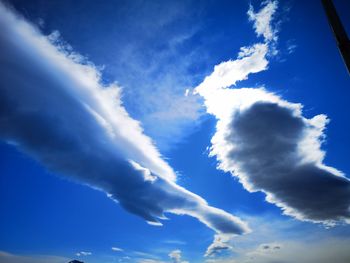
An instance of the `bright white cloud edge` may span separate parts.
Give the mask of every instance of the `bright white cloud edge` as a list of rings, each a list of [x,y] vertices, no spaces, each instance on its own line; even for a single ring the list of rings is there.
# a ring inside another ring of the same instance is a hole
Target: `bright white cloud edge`
[[[236,60],[230,60],[216,65],[212,73],[208,76],[193,91],[202,96],[208,113],[212,114],[217,118],[216,133],[212,138],[210,155],[215,156],[219,162],[218,168],[230,173],[238,179],[249,192],[263,191],[266,195],[266,200],[282,208],[283,212],[298,219],[332,225],[338,221],[349,222],[350,216],[350,186],[349,179],[340,171],[323,163],[325,152],[320,148],[325,137],[324,131],[328,120],[326,116],[322,114],[309,119],[302,116],[302,104],[285,101],[279,96],[267,91],[264,87],[256,88],[237,88],[233,87],[238,82],[247,79],[250,74],[261,72],[268,69],[268,58],[276,45],[270,41],[277,39],[277,31],[272,29],[271,22],[277,7],[277,1],[265,1],[261,10],[255,13],[251,7],[248,13],[249,17],[254,23],[254,27],[258,36],[264,36],[264,42],[241,48]],[[220,240],[217,249],[225,249]]]
[[[1,78],[2,108],[0,112],[0,121],[1,125],[0,136],[41,162],[51,170],[105,192],[114,200],[118,201],[126,210],[142,217],[151,224],[161,225],[160,220],[165,218],[164,212],[193,216],[212,229],[218,234],[239,235],[250,231],[247,225],[240,219],[220,209],[209,206],[204,199],[192,193],[175,183],[176,173],[163,159],[149,137],[145,136],[139,123],[130,117],[122,105],[120,91],[116,85],[104,86],[100,83],[100,72],[90,63],[76,53],[68,52],[57,37],[53,35],[46,37],[30,24],[16,15],[2,4],[0,4],[1,39],[3,48],[1,59],[7,67],[2,67],[0,72]]]

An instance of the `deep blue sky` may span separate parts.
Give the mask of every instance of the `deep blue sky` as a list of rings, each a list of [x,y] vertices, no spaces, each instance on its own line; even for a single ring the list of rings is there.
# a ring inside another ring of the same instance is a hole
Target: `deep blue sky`
[[[235,59],[240,47],[256,43],[256,37],[246,14],[249,7],[249,1],[76,1],[13,0],[8,2],[22,15],[31,22],[39,26],[45,36],[57,30],[65,42],[72,46],[73,50],[85,56],[97,66],[103,66],[102,78],[105,83],[116,82],[123,87],[123,104],[132,117],[141,121],[147,134],[153,139],[172,167],[179,172],[178,184],[203,197],[211,204],[246,219],[254,225],[269,224],[281,225],[266,239],[271,242],[288,239],[292,231],[294,240],[303,240],[308,233],[325,239],[343,237],[350,233],[350,226],[338,226],[329,230],[314,224],[295,220],[281,214],[281,209],[264,201],[264,193],[249,193],[230,175],[216,169],[216,158],[208,158],[208,149],[211,137],[215,132],[215,118],[204,114],[194,120],[188,119],[183,122],[179,117],[158,126],[151,114],[168,106],[155,103],[144,95],[162,93],[157,101],[162,101],[165,93],[169,90],[177,96],[182,96],[187,88],[195,88],[212,70],[214,65],[229,59]],[[156,259],[168,260],[168,252],[180,248],[184,260],[191,262],[204,262],[203,254],[212,240],[212,231],[193,218],[170,215],[163,227],[150,226],[142,219],[125,211],[103,193],[48,171],[43,165],[13,146],[1,140],[0,147],[0,250],[22,255],[48,254],[73,258],[78,251],[91,251],[92,255],[80,258],[89,262],[117,262],[121,257],[142,258],[137,252],[149,253]],[[319,1],[281,1],[277,13],[279,40],[277,46],[279,54],[270,60],[269,70],[250,76],[248,80],[237,83],[237,87],[256,87],[261,85],[290,101],[304,104],[304,116],[309,117],[322,113],[326,114],[331,120],[326,129],[327,138],[322,148],[327,152],[325,163],[349,174],[350,125],[349,116],[350,79],[336,47],[334,39]],[[349,1],[334,0],[344,24],[350,33]],[[245,241],[244,246],[261,242],[261,235]],[[121,247],[124,252],[113,252],[110,247]],[[259,1],[252,1],[254,7],[259,8]],[[295,44],[295,48],[289,55],[288,48]]]

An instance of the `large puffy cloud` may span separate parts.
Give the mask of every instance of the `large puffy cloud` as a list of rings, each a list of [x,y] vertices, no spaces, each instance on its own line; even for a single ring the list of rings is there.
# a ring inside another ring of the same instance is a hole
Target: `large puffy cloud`
[[[2,66],[0,72],[0,137],[38,160],[50,170],[104,192],[128,211],[140,216],[150,223],[159,225],[166,212],[189,215],[198,219],[219,234],[223,233],[233,235],[245,233],[249,230],[245,223],[225,211],[209,206],[205,200],[175,183],[176,177],[175,172],[162,158],[150,139],[143,134],[140,124],[129,116],[121,102],[119,88],[115,85],[105,86],[101,84],[99,71],[77,54],[68,52],[57,37],[52,35],[48,38],[42,35],[28,23],[0,4],[0,38],[1,42],[0,59]]]
[[[263,89],[241,89],[232,91],[231,99],[236,99],[235,93],[241,93],[241,98],[255,96],[258,100],[247,103],[243,102],[241,106],[233,109],[229,118],[220,120],[217,127],[217,132],[212,139],[212,155],[216,155],[220,163],[220,168],[237,176],[246,189],[250,191],[262,191],[266,193],[268,201],[277,205],[282,208],[285,214],[291,215],[299,219],[330,223],[336,220],[350,219],[350,182],[342,173],[333,168],[323,165],[324,153],[320,148],[324,136],[323,131],[327,122],[326,115],[318,115],[310,119],[303,117],[300,104],[295,104],[285,101]]]
[[[243,48],[236,59],[221,63],[215,67],[213,73],[205,78],[203,82],[194,90],[203,97],[208,113],[213,114],[218,120],[215,134],[212,139],[211,155],[216,156],[219,163],[219,168],[236,176],[246,189],[251,192],[260,191],[265,192],[267,201],[281,207],[284,213],[302,220],[307,220],[332,224],[336,221],[348,221],[350,217],[350,182],[341,172],[323,163],[325,153],[320,148],[325,136],[324,130],[328,120],[325,115],[318,115],[310,119],[303,117],[301,104],[291,103],[267,91],[263,88],[244,88],[238,89],[229,87],[247,78],[250,74],[259,72],[267,69],[268,65],[267,55],[271,46],[268,41],[271,26],[263,26],[264,30],[259,28],[259,19],[270,21],[271,13],[267,15],[254,15],[256,30],[258,34],[267,34],[265,43]],[[264,13],[264,9],[276,2],[265,2],[266,6],[258,14]],[[276,10],[271,7],[267,10]]]

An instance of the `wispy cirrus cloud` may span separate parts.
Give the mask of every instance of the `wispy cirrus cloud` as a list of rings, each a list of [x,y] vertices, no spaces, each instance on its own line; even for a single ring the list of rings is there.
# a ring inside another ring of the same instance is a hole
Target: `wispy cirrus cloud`
[[[176,173],[164,160],[150,138],[145,135],[139,122],[131,118],[122,104],[119,87],[115,85],[105,86],[100,83],[100,73],[96,67],[77,54],[66,50],[64,45],[55,36],[45,37],[30,24],[16,15],[0,3],[0,24],[2,29],[0,33],[1,44],[0,59],[2,66],[0,72],[1,89],[0,106],[0,137],[39,161],[51,171],[104,192],[128,211],[143,218],[150,224],[161,225],[160,220],[165,219],[165,213],[172,213],[180,215],[189,215],[196,218],[217,233],[239,235],[249,231],[248,226],[240,219],[220,209],[211,206],[201,197],[176,184]]]

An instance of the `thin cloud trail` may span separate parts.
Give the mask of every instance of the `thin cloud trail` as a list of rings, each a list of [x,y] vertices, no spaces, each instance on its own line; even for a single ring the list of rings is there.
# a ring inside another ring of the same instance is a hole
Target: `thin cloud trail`
[[[130,117],[122,104],[120,90],[116,85],[105,86],[100,83],[101,74],[96,67],[77,54],[67,51],[55,33],[48,37],[44,36],[33,26],[0,3],[0,61],[2,65],[0,72],[0,138],[36,159],[51,171],[104,192],[128,211],[143,218],[150,224],[161,225],[161,220],[166,218],[164,213],[171,213],[195,217],[218,234],[240,235],[250,231],[247,225],[240,219],[220,209],[211,206],[201,197],[176,184],[176,173],[164,160],[150,138],[143,134],[140,123]]]

